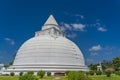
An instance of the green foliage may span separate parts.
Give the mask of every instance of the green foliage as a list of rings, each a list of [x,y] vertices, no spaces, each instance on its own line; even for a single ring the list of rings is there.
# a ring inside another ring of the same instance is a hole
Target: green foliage
[[[51,72],[47,72],[47,76],[51,76]]]
[[[117,57],[112,60],[113,62],[114,67],[115,71],[118,71],[120,66],[120,57]]]
[[[37,76],[29,74],[25,74],[25,75],[19,77],[19,80],[39,80],[37,77]]]
[[[27,74],[33,75],[35,73],[32,71],[28,71]]]
[[[23,72],[21,72],[20,71],[19,76],[22,76],[23,74]]]
[[[10,65],[4,65],[4,66],[6,70],[9,66]]]
[[[11,71],[10,76],[14,76],[15,75],[13,71],[12,73]]]
[[[88,77],[89,73],[89,72],[85,72],[85,73]]]
[[[8,65],[13,65],[13,61],[12,61],[8,63],[10,64]]]
[[[75,80],[75,72],[70,71],[68,75],[68,80]]]
[[[109,77],[111,76],[111,71],[105,71],[106,76]]]
[[[97,70],[97,65],[99,64],[91,64],[87,67],[91,68],[89,69],[95,71]]]
[[[94,75],[95,72],[93,71],[89,71],[89,75]]]
[[[120,72],[118,71],[113,72],[115,73],[115,74],[120,76]]]
[[[70,71],[65,71],[66,76],[68,76],[68,75]]]
[[[83,72],[79,72],[71,71],[68,73],[68,80],[92,80],[90,78],[86,76]]]
[[[96,75],[102,75],[102,72],[100,71],[96,71]]]
[[[101,65],[103,70],[104,70],[110,67],[113,67],[113,62],[110,60],[103,60],[102,62],[101,60]],[[100,64],[91,64],[88,66],[90,70],[95,71],[97,70],[97,66]]]
[[[45,74],[45,71],[41,71],[43,70],[39,71],[38,71],[37,75],[41,77],[39,78],[43,78]]]
[[[113,65],[111,60],[103,60],[101,63],[103,71],[104,70],[107,68],[112,67],[112,65]]]

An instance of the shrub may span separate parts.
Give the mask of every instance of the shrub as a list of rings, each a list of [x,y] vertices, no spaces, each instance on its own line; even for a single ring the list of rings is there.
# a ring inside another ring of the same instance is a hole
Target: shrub
[[[39,78],[43,78],[45,74],[45,72],[41,70],[42,71],[38,71],[37,75],[41,77]]]
[[[101,75],[103,73],[100,71],[96,71],[96,75]]]
[[[94,71],[89,71],[90,76],[91,75],[94,75]]]
[[[39,80],[37,77],[37,76],[29,74],[25,74],[25,75],[19,77],[19,80]]]
[[[27,74],[33,75],[35,73],[32,71],[28,71]]]
[[[111,76],[111,71],[105,71],[106,76],[109,77]]]
[[[19,76],[22,76],[23,74],[23,72],[21,72],[20,71]]]
[[[70,71],[65,71],[66,76],[68,76],[68,75]]]
[[[9,74],[2,74],[2,76],[9,76]]]
[[[51,72],[47,72],[47,76],[51,76]]]
[[[75,80],[75,72],[71,71],[68,73],[68,80]]]
[[[115,71],[116,76],[117,75],[120,75],[120,72],[119,71]]]
[[[13,71],[12,73],[11,71],[10,76],[14,76],[15,75]]]
[[[70,71],[68,74],[68,80],[92,80],[90,78],[86,76],[83,72],[78,72]]]
[[[85,72],[85,73],[88,77],[89,73],[89,72]]]

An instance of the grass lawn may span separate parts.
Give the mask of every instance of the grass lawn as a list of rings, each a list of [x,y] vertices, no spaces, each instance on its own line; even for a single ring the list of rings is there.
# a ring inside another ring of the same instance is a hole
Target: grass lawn
[[[13,76],[0,76],[0,80],[19,80],[17,76],[11,77]]]
[[[120,80],[120,76],[113,76],[109,77],[103,76],[90,76],[92,80]],[[61,80],[67,80],[67,77],[61,77]]]
[[[92,80],[120,80],[120,76],[113,76],[109,77],[103,76],[91,76]]]
[[[89,76],[93,79],[91,80],[120,80],[120,76],[113,76],[109,77],[103,76]],[[0,80],[19,80],[18,76],[13,76],[15,77],[9,76],[0,76]],[[54,77],[45,77],[41,79],[38,80],[54,80]],[[61,77],[61,79],[59,80],[67,80],[67,77]]]

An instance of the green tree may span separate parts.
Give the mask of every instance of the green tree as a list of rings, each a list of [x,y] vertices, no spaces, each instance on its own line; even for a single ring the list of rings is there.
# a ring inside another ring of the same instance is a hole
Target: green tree
[[[9,66],[10,65],[4,65],[4,66],[6,70]]]
[[[20,71],[19,76],[22,76],[23,74],[23,72],[21,72]]]
[[[113,64],[115,71],[118,71],[120,66],[120,57],[117,57],[112,60],[113,62]]]
[[[91,68],[89,69],[95,71],[97,70],[97,65],[99,64],[91,64],[87,67]]]
[[[37,76],[40,76],[40,78],[43,78],[45,74],[45,71],[41,71],[43,70],[39,71],[38,70]]]
[[[14,76],[15,75],[13,71],[12,73],[11,71],[10,76]]]
[[[111,76],[111,71],[105,71],[106,76],[109,77]]]
[[[47,72],[47,76],[51,76],[51,72]]]
[[[13,65],[13,61],[12,61],[8,63],[10,64],[8,65]]]

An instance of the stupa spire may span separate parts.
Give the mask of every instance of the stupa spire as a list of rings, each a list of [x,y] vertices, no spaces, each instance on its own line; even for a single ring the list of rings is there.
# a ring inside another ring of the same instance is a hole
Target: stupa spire
[[[52,24],[57,25],[58,25],[58,24],[52,14],[51,14],[47,20],[44,25]]]
[[[44,25],[42,26],[42,30],[35,33],[35,36],[46,35],[51,35],[56,37],[57,36],[64,36],[64,34],[61,30],[58,24],[52,14],[48,17],[48,18]]]

